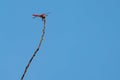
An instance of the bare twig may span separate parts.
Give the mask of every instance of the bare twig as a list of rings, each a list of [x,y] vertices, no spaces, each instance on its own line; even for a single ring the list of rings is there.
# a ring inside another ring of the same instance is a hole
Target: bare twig
[[[47,19],[43,18],[42,19],[44,23],[43,30],[42,28],[42,33],[39,44],[37,48],[30,59],[26,67],[25,68],[25,69],[21,77],[21,80],[23,80],[26,73],[29,67],[30,66],[33,59],[36,55],[39,50],[43,40],[45,32],[46,24],[46,20]]]

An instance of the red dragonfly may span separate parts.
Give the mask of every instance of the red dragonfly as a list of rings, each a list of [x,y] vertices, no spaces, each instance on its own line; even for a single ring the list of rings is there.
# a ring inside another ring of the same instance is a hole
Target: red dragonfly
[[[45,20],[46,16],[48,16],[48,15],[44,13],[42,14],[32,14],[32,15],[34,18],[39,17],[43,19],[41,20]]]

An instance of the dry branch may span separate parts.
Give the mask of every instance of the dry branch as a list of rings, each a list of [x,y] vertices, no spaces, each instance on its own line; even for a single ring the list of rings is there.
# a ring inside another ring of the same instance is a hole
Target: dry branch
[[[21,77],[21,80],[23,80],[27,71],[28,71],[29,66],[30,66],[32,61],[36,55],[37,53],[40,49],[40,47],[42,43],[44,37],[46,25],[46,20],[47,19],[43,18],[42,19],[44,23],[43,30],[42,28],[42,33],[39,44],[37,48],[30,59],[26,67],[25,68],[25,69]]]

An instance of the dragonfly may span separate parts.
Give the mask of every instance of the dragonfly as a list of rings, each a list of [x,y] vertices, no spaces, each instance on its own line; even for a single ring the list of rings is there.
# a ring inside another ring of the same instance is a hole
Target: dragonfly
[[[48,13],[43,13],[41,14],[32,14],[33,18],[40,17],[38,18],[42,18],[42,20],[45,20],[46,16],[48,16]]]

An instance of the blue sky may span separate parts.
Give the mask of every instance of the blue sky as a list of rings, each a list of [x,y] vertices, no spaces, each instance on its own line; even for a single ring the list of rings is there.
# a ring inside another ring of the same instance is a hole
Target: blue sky
[[[0,61],[0,70],[1,80],[20,80],[20,78],[28,61],[36,48],[37,48],[41,34],[41,30],[43,26],[42,20],[38,19],[33,19],[32,16],[33,13],[45,13],[49,12],[47,19],[47,25],[45,36],[41,48],[39,52],[34,59],[24,79],[25,80],[120,80],[120,22],[120,0],[58,0],[30,0],[1,0],[0,3]]]

